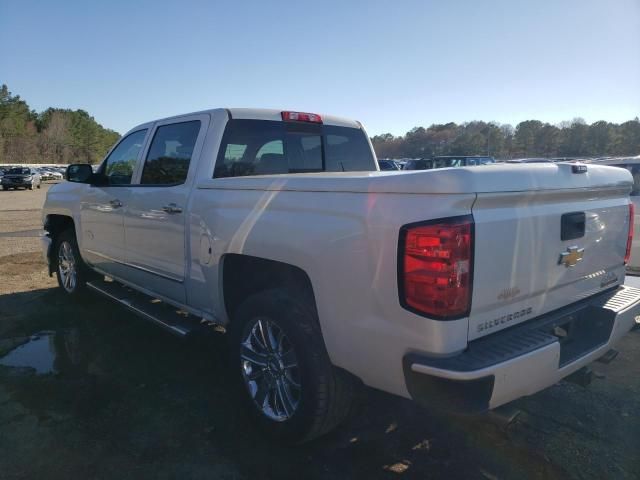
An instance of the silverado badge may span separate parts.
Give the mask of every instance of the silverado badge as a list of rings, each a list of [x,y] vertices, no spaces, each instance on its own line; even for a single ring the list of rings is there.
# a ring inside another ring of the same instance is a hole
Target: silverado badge
[[[558,264],[565,265],[567,268],[575,266],[578,263],[583,260],[584,248],[579,248],[576,246],[570,246],[572,247],[567,247],[567,251],[560,254]]]

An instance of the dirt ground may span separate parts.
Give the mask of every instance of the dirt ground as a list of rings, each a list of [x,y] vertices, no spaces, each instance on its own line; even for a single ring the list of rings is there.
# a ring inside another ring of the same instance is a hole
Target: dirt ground
[[[356,478],[541,479],[593,478],[638,479],[640,475],[640,331],[631,332],[619,346],[620,354],[610,365],[593,364],[598,376],[587,389],[564,382],[513,404],[523,412],[507,429],[487,417],[473,418],[448,417],[419,407],[410,402],[368,388],[361,412],[339,430],[308,445],[294,448],[279,447],[259,436],[237,405],[237,400],[227,387],[223,338],[212,338],[196,343],[181,342],[102,298],[90,296],[80,303],[68,303],[57,290],[55,280],[48,277],[39,249],[40,210],[47,187],[39,191],[0,192],[0,479],[36,478],[59,479],[80,478],[121,479],[220,478],[225,479],[300,478],[311,479]]]

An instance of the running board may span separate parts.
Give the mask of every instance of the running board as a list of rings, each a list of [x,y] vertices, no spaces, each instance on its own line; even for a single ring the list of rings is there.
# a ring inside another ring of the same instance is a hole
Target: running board
[[[86,284],[88,288],[116,302],[145,319],[182,338],[187,338],[197,330],[199,330],[205,326],[199,318],[180,310],[175,307],[116,282],[108,280],[94,280]]]

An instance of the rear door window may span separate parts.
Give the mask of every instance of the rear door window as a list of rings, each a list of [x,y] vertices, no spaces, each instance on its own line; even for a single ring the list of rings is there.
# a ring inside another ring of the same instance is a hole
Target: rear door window
[[[157,128],[147,154],[141,179],[141,184],[164,185],[178,185],[185,182],[201,124],[199,120],[163,125]]]
[[[271,121],[235,119],[228,122],[219,152],[214,173],[214,178],[254,175],[267,175],[293,173],[308,173],[328,171],[375,171],[375,161],[364,132],[360,129],[325,125]]]

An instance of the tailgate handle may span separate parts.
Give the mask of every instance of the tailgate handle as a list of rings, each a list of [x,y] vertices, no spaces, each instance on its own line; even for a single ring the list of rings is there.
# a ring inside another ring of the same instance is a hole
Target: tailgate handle
[[[582,238],[585,234],[585,212],[572,212],[563,214],[561,218],[561,241]]]

